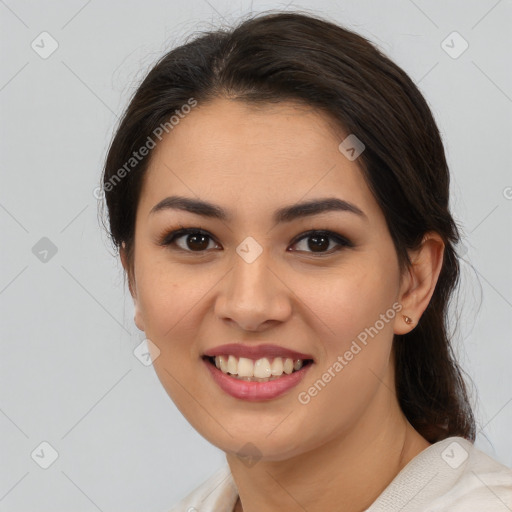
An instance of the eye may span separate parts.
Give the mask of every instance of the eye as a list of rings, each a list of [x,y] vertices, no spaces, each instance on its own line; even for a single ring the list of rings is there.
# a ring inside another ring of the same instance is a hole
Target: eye
[[[203,252],[209,248],[209,243],[213,240],[210,234],[199,228],[183,228],[171,232],[164,236],[162,240],[158,243],[161,245],[169,246],[173,244],[177,245],[179,249],[188,252]]]
[[[320,230],[312,230],[301,235],[292,245],[299,245],[304,241],[308,241],[303,244],[304,249],[297,249],[302,252],[309,252],[323,254],[321,255],[331,254],[345,247],[353,247],[352,242],[338,234],[330,231]],[[334,248],[331,247],[331,241],[333,241]],[[330,246],[331,250],[327,250]]]
[[[302,234],[292,242],[292,247],[302,243],[302,248],[296,249],[300,252],[309,252],[321,255],[329,255],[345,247],[354,247],[353,243],[344,237],[331,231],[321,230],[312,230]],[[159,245],[168,246],[176,245],[181,250],[188,252],[202,253],[213,248],[209,245],[214,242],[212,235],[200,228],[183,228],[166,233],[159,242]],[[218,248],[220,244],[215,243]]]

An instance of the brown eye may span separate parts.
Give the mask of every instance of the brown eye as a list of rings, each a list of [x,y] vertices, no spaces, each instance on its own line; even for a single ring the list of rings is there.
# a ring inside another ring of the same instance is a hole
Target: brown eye
[[[203,253],[211,249],[220,247],[209,233],[197,228],[184,228],[170,232],[158,243],[164,246],[174,246],[183,251],[191,253]],[[302,248],[296,249],[300,252],[307,252],[320,255],[329,255],[345,247],[353,247],[352,242],[338,234],[330,231],[324,231],[314,230],[302,234],[291,246],[296,246],[302,244]],[[213,247],[209,244],[213,243]]]
[[[207,250],[209,243],[209,239],[208,235],[200,234],[190,234],[185,236],[185,245],[189,249],[194,251],[198,251]]]
[[[304,234],[292,245],[300,245],[302,242],[302,248],[296,249],[302,252],[308,252],[324,254],[329,254],[337,251],[344,247],[352,247],[353,245],[350,241],[333,232],[325,231],[311,231]],[[331,246],[331,241],[334,244]]]
[[[212,236],[201,230],[189,228],[190,229],[182,229],[172,232],[165,236],[160,245],[170,246],[174,244],[180,249],[187,252],[203,252],[213,247],[209,247],[210,242],[213,242]]]

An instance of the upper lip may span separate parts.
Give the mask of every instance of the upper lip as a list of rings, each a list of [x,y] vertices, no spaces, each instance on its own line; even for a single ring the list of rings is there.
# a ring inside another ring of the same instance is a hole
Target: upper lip
[[[233,344],[227,344],[215,347],[206,351],[203,356],[212,357],[226,355],[232,355],[236,357],[243,357],[256,360],[266,357],[281,357],[286,358],[306,360],[308,359],[313,360],[313,356],[275,345],[270,344],[250,345],[244,345],[240,343],[235,343]]]

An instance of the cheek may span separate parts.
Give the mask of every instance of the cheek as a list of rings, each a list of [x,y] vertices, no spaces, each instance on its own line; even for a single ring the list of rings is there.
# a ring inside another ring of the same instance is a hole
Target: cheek
[[[303,280],[300,295],[307,298],[307,305],[314,311],[312,331],[320,335],[318,344],[322,349],[322,356],[313,379],[307,385],[313,385],[315,389],[302,386],[301,391],[305,391],[304,401],[311,400],[311,410],[316,410],[319,414],[331,404],[339,401],[339,397],[343,397],[344,407],[333,413],[333,417],[341,421],[341,417],[349,411],[353,414],[364,406],[379,386],[379,381],[385,378],[388,368],[393,336],[393,323],[400,306],[396,303],[397,273],[392,266],[379,266],[377,262],[365,262],[340,271],[327,279],[316,279],[316,283]]]
[[[380,272],[354,272],[318,286],[307,293],[308,301],[319,319],[312,328],[313,332],[322,332],[321,341],[323,353],[315,372],[298,390],[298,400],[303,408],[305,430],[318,431],[319,417],[326,435],[333,434],[363,414],[366,408],[385,381],[388,374],[393,337],[393,323],[399,307],[395,301],[396,286],[392,278],[384,278]]]
[[[397,286],[395,272],[384,267],[361,262],[359,265],[352,265],[329,275],[311,277],[307,279],[301,279],[295,290],[308,306],[315,314],[324,339],[325,348],[329,351],[342,349],[362,332],[374,325],[380,318],[388,312],[385,325],[378,324],[379,331],[392,331],[392,325],[388,318],[394,316],[393,304],[396,299]]]
[[[197,400],[202,403],[203,391],[195,376],[200,362],[199,349],[196,343],[201,320],[197,315],[204,315],[204,308],[208,298],[208,293],[216,283],[214,279],[203,274],[205,279],[194,279],[191,272],[180,272],[175,268],[166,268],[162,266],[148,265],[144,272],[140,272],[138,292],[140,312],[144,320],[146,337],[158,347],[158,355],[153,362],[153,367],[163,387],[183,415],[191,421],[197,422],[204,414],[204,410],[197,406]],[[190,398],[198,397],[196,400]]]
[[[141,253],[136,278],[139,307],[144,318],[160,335],[168,330],[175,324],[183,319],[194,303],[200,300],[207,290],[208,283],[203,279],[194,278],[194,271],[170,264],[161,258],[149,255],[145,258]],[[201,274],[208,282],[208,277],[203,273]]]

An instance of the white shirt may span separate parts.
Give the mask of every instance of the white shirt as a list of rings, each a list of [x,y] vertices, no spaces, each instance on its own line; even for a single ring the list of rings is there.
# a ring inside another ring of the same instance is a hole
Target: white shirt
[[[512,470],[494,460],[462,437],[451,437],[433,444],[421,452],[406,465],[365,512],[488,512],[506,512],[512,510]],[[168,512],[232,512],[238,497],[238,491],[231,474],[229,467],[225,465]]]

